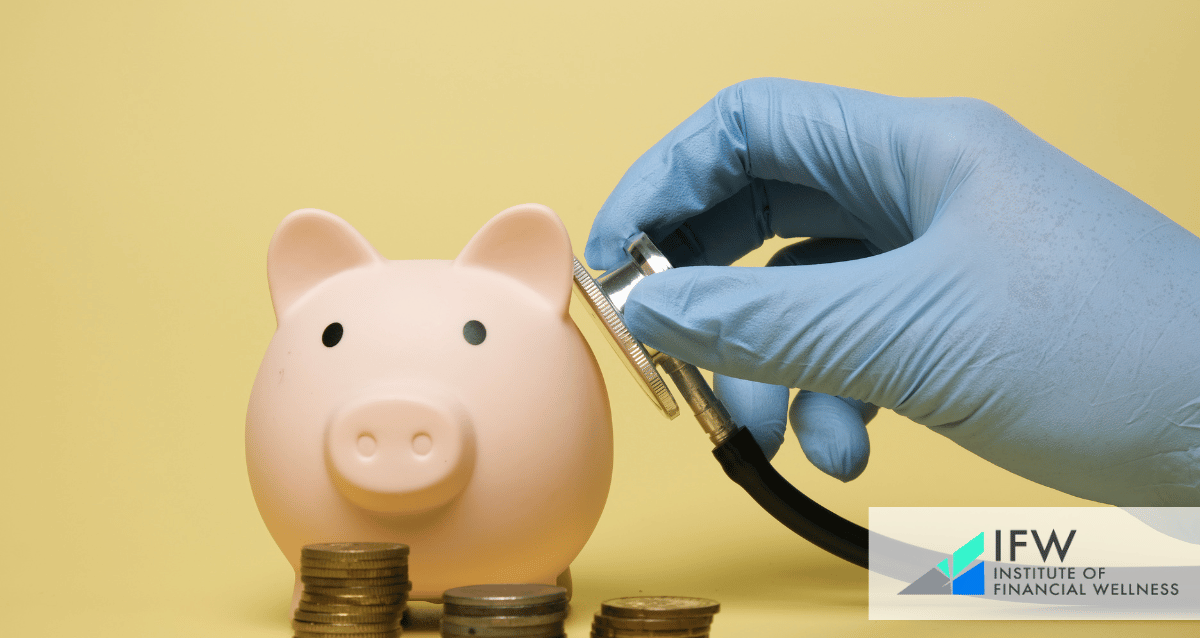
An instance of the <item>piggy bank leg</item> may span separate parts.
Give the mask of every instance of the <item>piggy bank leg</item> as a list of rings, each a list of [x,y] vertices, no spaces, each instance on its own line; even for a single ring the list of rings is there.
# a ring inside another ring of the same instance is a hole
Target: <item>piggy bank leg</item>
[[[303,584],[300,578],[299,572],[297,571],[290,609],[290,618],[294,618],[297,610],[303,588]]]
[[[573,583],[569,566],[556,578],[556,585],[564,588],[568,591],[566,595],[568,602],[571,600],[573,592]]]

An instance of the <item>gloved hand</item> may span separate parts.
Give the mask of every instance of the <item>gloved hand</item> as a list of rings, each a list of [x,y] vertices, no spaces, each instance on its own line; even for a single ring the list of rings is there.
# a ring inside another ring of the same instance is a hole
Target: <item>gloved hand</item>
[[[597,215],[584,255],[593,269],[613,269],[625,259],[623,249],[637,232],[646,231],[678,268],[649,277],[633,288],[623,315],[634,336],[666,353],[720,374],[715,384],[735,420],[751,429],[769,457],[783,438],[788,387],[804,388],[789,413],[808,459],[845,481],[861,472],[869,452],[865,424],[879,405],[930,427],[983,458],[1039,483],[1089,499],[1121,505],[1200,505],[1200,239],[1126,192],[1043,141],[999,110],[978,100],[898,98],[789,80],[759,79],[726,88],[641,157],[627,172]],[[789,247],[767,268],[726,267],[771,236],[826,238]]]

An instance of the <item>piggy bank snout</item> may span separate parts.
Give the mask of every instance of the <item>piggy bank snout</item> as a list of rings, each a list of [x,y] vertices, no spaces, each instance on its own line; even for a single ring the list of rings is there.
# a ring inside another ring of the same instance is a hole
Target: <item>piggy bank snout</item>
[[[469,417],[454,398],[436,391],[425,390],[375,395],[352,402],[336,413],[328,424],[325,446],[329,470],[336,486],[348,500],[368,510],[394,514],[426,511],[447,503],[463,490],[469,480],[474,463],[474,435]]]

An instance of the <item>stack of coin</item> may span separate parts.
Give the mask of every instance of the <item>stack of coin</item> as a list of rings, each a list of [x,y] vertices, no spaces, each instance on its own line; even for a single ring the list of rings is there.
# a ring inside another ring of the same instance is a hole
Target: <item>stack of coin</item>
[[[443,595],[444,611],[441,624],[441,635],[445,638],[473,637],[478,638],[565,638],[564,621],[568,613],[567,590],[561,587],[532,584],[498,584],[460,587],[447,590]]]
[[[592,638],[646,638],[650,637],[675,638],[708,638],[713,617],[720,609],[719,602],[710,599],[669,596],[653,596],[649,597],[632,597],[612,599],[602,603],[601,612],[595,615],[591,634]]]
[[[395,543],[361,543],[327,543],[304,546],[301,556],[301,577],[304,587],[293,624],[295,638],[337,638],[342,635],[357,638],[396,638],[401,634],[400,622],[411,586],[408,576],[408,546]]]

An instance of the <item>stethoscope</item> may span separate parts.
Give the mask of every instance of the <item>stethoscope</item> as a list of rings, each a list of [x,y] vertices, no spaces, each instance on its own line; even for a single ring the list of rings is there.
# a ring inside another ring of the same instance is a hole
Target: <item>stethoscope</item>
[[[868,531],[820,505],[796,489],[773,468],[749,431],[735,423],[696,367],[644,345],[629,333],[622,316],[626,301],[633,286],[644,277],[670,269],[672,265],[643,232],[633,239],[626,250],[630,258],[628,262],[594,279],[576,258],[574,264],[575,292],[587,305],[603,332],[647,395],[670,420],[679,415],[679,406],[659,372],[659,367],[670,377],[714,445],[713,453],[731,479],[743,487],[765,510],[791,530],[829,552],[861,567],[868,568]]]
[[[735,423],[696,367],[644,345],[629,333],[622,316],[626,301],[634,285],[647,276],[670,269],[672,265],[643,232],[634,238],[626,249],[630,260],[594,279],[576,258],[574,264],[575,291],[587,305],[603,332],[648,396],[669,420],[678,417],[679,406],[656,368],[661,368],[671,378],[714,445],[713,453],[729,477],[741,486],[771,515],[797,534],[829,552],[863,568],[908,582],[948,555],[904,542],[863,528],[820,505],[795,488],[774,469],[749,431]],[[876,547],[875,560],[868,562],[868,545]]]

